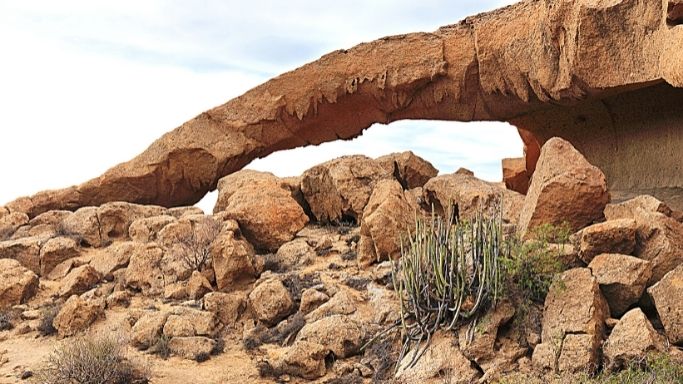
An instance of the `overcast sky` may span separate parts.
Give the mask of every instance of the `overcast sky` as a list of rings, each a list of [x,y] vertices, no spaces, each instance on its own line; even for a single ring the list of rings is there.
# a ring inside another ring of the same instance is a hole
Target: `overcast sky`
[[[316,59],[327,52],[393,34],[433,30],[479,12],[495,9],[514,0],[340,0],[332,2],[304,0],[196,1],[128,0],[106,1],[82,0],[0,0],[0,204],[45,189],[61,188],[88,180],[143,151],[153,140],[205,110],[217,106],[276,75]],[[505,124],[410,121],[374,126],[358,139],[277,153],[251,164],[250,168],[270,171],[281,176],[297,175],[314,164],[345,154],[365,154],[372,157],[410,149],[433,163],[444,174],[465,166],[482,178],[498,182],[501,178],[500,159],[521,155],[522,145],[515,129]],[[201,206],[211,211],[210,197]]]

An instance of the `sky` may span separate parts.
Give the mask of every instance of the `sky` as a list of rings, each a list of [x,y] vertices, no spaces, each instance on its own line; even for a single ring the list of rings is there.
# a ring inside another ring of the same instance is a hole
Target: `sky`
[[[316,59],[326,53],[392,34],[435,30],[440,26],[457,22],[467,16],[507,5],[514,0],[342,0],[331,2],[304,0],[197,1],[165,0],[128,0],[106,1],[84,0],[0,0],[0,191],[0,205],[21,196],[77,184],[97,176],[115,164],[131,159],[163,134],[208,109],[221,104],[272,77]],[[469,168],[481,179],[501,181],[501,158],[522,156],[522,144],[514,128],[504,123],[472,122],[405,121],[373,126],[357,139],[275,153],[250,164],[248,168],[272,172],[280,176],[298,175],[314,165],[342,155],[363,154],[373,157],[409,149],[433,163],[443,173],[450,173],[461,167]],[[215,193],[198,204],[207,211],[211,211]]]

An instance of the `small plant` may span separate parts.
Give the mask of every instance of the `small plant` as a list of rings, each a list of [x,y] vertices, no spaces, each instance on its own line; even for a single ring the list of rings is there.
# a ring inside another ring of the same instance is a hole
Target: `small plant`
[[[53,323],[55,318],[59,312],[60,308],[56,305],[53,305],[42,308],[41,313],[40,320],[37,329],[41,336],[49,336],[57,333],[57,329],[55,327]]]
[[[139,383],[147,382],[145,375],[129,361],[125,357],[123,343],[111,336],[102,336],[100,337],[80,337],[68,340],[57,347],[47,358],[42,368],[36,374],[36,382],[44,384],[116,384]]]
[[[201,363],[209,360],[210,358],[210,354],[205,352],[201,352],[195,356],[195,360],[197,363]]]
[[[401,258],[393,269],[393,283],[400,300],[401,325],[403,344],[396,366],[410,350],[414,350],[409,367],[413,366],[427,349],[433,333],[439,329],[452,330],[464,322],[472,322],[498,301],[500,292],[499,259],[507,250],[503,240],[501,213],[499,206],[492,217],[486,217],[480,212],[472,221],[458,221],[454,208],[448,208],[446,218],[436,216],[433,209],[431,220],[427,221],[417,218],[414,233],[407,244],[402,244]]]
[[[165,360],[169,358],[171,354],[170,345],[169,347],[170,338],[163,334],[162,334],[157,337],[156,341],[153,346],[149,350],[149,352],[156,355]]]
[[[210,218],[205,218],[193,224],[192,232],[186,236],[176,236],[174,245],[172,249],[187,269],[200,271],[203,270],[206,265],[208,265],[211,259],[211,245],[220,232],[221,227],[217,221]]]
[[[4,312],[0,312],[0,331],[2,331],[11,330],[13,327],[11,315],[9,313],[2,311]]]

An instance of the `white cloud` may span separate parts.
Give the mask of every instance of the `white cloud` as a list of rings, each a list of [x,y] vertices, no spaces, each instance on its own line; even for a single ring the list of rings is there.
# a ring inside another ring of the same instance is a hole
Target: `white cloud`
[[[139,153],[160,135],[201,112],[238,95],[274,75],[314,59],[331,50],[346,47],[385,35],[434,29],[472,14],[504,5],[496,1],[394,0],[347,0],[332,3],[306,0],[203,1],[197,2],[151,0],[104,2],[85,0],[0,2],[0,168],[0,203],[41,190],[78,184]],[[500,178],[498,163],[501,157],[521,154],[521,144],[512,127],[488,128],[489,123],[461,124],[411,121],[371,128],[365,135],[351,142],[326,144],[273,155],[250,166],[283,174],[297,174],[313,165],[342,154],[363,153],[373,157],[393,151],[412,149],[448,173],[462,165],[489,179]]]

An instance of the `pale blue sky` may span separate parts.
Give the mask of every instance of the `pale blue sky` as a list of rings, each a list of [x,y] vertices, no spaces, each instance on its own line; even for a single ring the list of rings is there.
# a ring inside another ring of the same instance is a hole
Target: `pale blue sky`
[[[200,1],[122,0],[116,1],[66,0],[62,1],[0,0],[0,144],[0,176],[0,203],[45,189],[58,188],[80,183],[141,152],[156,138],[210,107],[219,105],[269,78],[313,60],[330,51],[392,34],[433,30],[471,15],[513,2],[502,0],[459,1],[431,0],[340,0],[333,2],[301,0]],[[327,144],[275,154],[251,164],[252,168],[268,170],[282,176],[295,175],[317,163],[345,154],[362,153],[372,157],[409,148],[432,162],[444,174],[465,166],[484,179],[500,180],[500,158],[521,155],[521,143],[514,128],[503,124],[408,121],[373,127],[361,137],[349,142]]]

